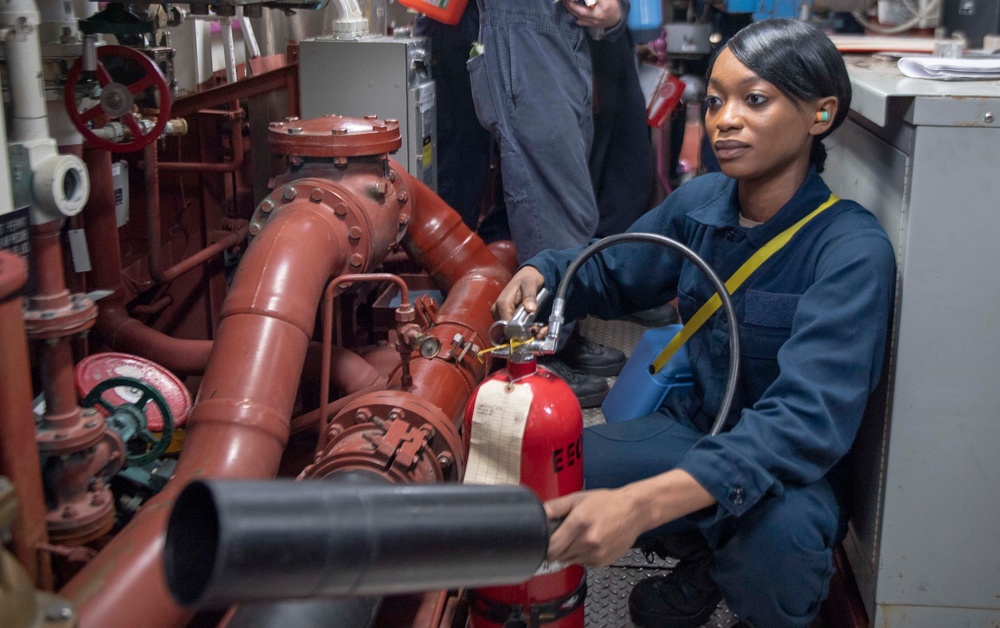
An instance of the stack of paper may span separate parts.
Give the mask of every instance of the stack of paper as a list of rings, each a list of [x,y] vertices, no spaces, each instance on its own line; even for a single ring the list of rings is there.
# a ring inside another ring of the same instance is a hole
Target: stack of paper
[[[954,58],[932,57],[903,57],[898,62],[898,67],[905,77],[946,80],[1000,80],[1000,58]]]

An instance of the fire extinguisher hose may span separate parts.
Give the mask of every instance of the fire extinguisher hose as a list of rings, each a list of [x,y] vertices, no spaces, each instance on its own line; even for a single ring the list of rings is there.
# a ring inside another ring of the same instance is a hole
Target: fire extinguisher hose
[[[630,232],[606,237],[595,242],[583,250],[568,266],[557,289],[548,323],[550,340],[553,335],[557,336],[563,324],[566,299],[570,283],[580,267],[595,254],[611,246],[622,243],[646,243],[657,244],[676,251],[690,261],[709,279],[721,301],[723,311],[727,319],[729,336],[729,358],[725,390],[717,415],[709,434],[713,436],[720,433],[731,408],[736,389],[740,358],[740,348],[736,313],[725,285],[708,264],[692,250],[681,243],[662,235],[652,233]]]

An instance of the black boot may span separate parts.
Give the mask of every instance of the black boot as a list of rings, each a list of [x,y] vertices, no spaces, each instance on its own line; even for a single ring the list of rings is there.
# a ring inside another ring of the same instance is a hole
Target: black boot
[[[670,542],[664,543],[658,540],[641,548],[648,553],[655,553],[663,557],[669,556],[681,559],[676,568],[667,575],[647,578],[635,586],[629,596],[629,612],[633,623],[641,628],[696,628],[704,624],[713,614],[722,598],[717,586],[710,576],[712,553],[702,538],[699,544],[681,543],[682,551],[671,551]]]
[[[576,326],[565,346],[558,352],[557,357],[574,370],[584,374],[608,377],[619,375],[626,362],[626,357],[623,351],[591,341],[580,334],[579,327]]]
[[[565,381],[579,401],[581,408],[590,408],[600,406],[610,390],[608,383],[604,378],[579,372],[571,368],[561,360],[554,357],[548,357],[539,360],[539,364]]]

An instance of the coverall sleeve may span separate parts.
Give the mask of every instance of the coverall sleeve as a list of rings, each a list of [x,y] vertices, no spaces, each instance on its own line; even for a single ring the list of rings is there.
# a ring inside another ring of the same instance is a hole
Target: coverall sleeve
[[[572,280],[567,295],[565,316],[567,320],[574,320],[592,314],[605,319],[614,319],[630,313],[662,305],[675,297],[681,265],[684,259],[679,253],[656,244],[621,243],[602,250],[582,265]],[[686,198],[686,186],[682,186],[657,207],[640,217],[629,229],[629,233],[656,233],[684,243],[685,214],[690,207]],[[545,251],[527,261],[524,265],[536,267],[544,277],[544,284],[553,296],[567,267],[587,247],[582,246],[560,251]],[[547,315],[551,300],[540,314]]]
[[[699,440],[679,464],[720,502],[712,519],[743,514],[769,492],[781,493],[787,483],[806,486],[824,477],[850,449],[861,421],[868,396],[879,380],[895,286],[895,257],[883,231],[871,228],[845,232],[827,242],[817,260],[815,281],[801,295],[792,322],[791,334],[777,352],[780,374],[753,406],[744,409],[732,431]]]

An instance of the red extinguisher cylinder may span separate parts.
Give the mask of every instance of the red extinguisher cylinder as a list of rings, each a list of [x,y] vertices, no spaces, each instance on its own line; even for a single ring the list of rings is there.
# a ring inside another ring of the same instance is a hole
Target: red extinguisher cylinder
[[[520,448],[519,482],[530,489],[543,501],[583,490],[582,435],[583,431],[582,412],[574,393],[562,379],[543,368],[538,368],[534,357],[523,361],[511,361],[506,369],[497,372],[485,380],[473,394],[466,407],[463,436],[467,462],[475,426],[473,420],[481,391],[490,384],[495,391],[498,382],[512,392],[514,387],[527,387],[531,393]],[[479,588],[468,592],[471,624],[473,628],[490,628],[516,625],[558,628],[582,628],[584,624],[584,600],[586,592],[586,571],[582,565],[556,565],[545,563],[534,577],[522,584]]]

